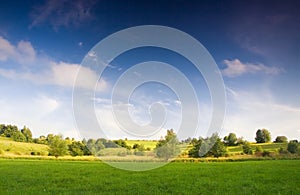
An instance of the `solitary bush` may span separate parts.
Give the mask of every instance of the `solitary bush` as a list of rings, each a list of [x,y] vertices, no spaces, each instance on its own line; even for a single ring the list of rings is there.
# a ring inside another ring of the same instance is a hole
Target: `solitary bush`
[[[296,153],[297,153],[298,149],[298,143],[296,142],[290,141],[287,148],[288,151],[293,154]]]
[[[284,143],[288,141],[287,137],[285,136],[277,136],[274,142],[277,143]]]

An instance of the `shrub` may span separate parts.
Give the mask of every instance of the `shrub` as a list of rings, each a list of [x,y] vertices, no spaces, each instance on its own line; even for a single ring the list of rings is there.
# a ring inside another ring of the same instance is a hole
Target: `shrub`
[[[134,151],[134,155],[139,156],[144,156],[145,154],[145,152],[143,151]]]
[[[281,147],[280,147],[279,151],[278,149],[279,154],[288,154],[289,153],[288,150]]]
[[[274,142],[277,143],[284,143],[288,141],[287,137],[285,136],[277,136]]]
[[[263,152],[263,150],[261,146],[256,146],[256,150],[255,151],[256,153],[261,152]]]
[[[287,148],[288,151],[293,154],[297,153],[298,149],[298,143],[296,142],[290,141]]]
[[[272,155],[271,154],[269,151],[264,150],[262,153],[263,158],[264,157],[268,157]]]
[[[253,152],[249,142],[245,142],[242,146],[242,147],[244,154],[253,154]]]

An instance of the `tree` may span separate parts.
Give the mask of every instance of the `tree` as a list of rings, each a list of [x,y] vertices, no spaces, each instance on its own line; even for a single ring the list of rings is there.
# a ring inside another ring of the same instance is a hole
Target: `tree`
[[[140,156],[142,156],[146,153],[144,151],[146,150],[143,144],[134,144],[133,149],[135,150],[134,153],[134,154]]]
[[[179,142],[177,138],[176,133],[171,129],[172,130],[167,130],[167,134],[164,139],[159,140],[159,141],[156,146],[155,150],[156,154],[159,158],[163,158],[166,160],[167,160],[180,154]]]
[[[232,133],[229,133],[229,135],[224,137],[224,139],[223,139],[225,144],[229,146],[233,146],[237,145],[237,139],[236,134]]]
[[[277,136],[274,142],[277,143],[284,143],[288,142],[288,140],[286,136]]]
[[[225,146],[217,134],[214,134],[210,137],[204,138],[206,139],[200,138],[199,138],[196,143],[195,141],[193,147],[188,153],[190,157],[206,157],[211,156],[218,157],[223,156],[225,155],[227,151]]]
[[[26,142],[32,142],[32,133],[29,128],[28,129],[25,125],[22,130],[21,128],[22,135],[23,134],[25,136],[26,140]]]
[[[217,157],[217,158],[225,155],[227,151],[225,146],[224,144],[218,136],[216,139],[216,141],[210,151],[210,154],[215,157]]]
[[[251,146],[249,142],[245,142],[242,146],[243,152],[246,154],[253,154],[253,152]]]
[[[50,147],[49,151],[49,155],[55,156],[57,158],[58,156],[62,156],[67,154],[68,150],[68,148],[67,144],[65,140],[63,140],[61,135],[56,135],[52,137],[51,138],[49,141],[49,147]]]
[[[19,131],[17,126],[11,125],[6,125],[8,126],[4,126],[3,133],[4,136],[7,137],[12,137],[13,134]]]
[[[5,125],[4,124],[0,124],[0,135],[2,135],[3,134],[5,129]]]
[[[117,140],[116,140],[113,142],[119,146],[126,148],[130,150],[131,148],[131,146],[127,145],[126,141],[125,141],[121,139]]]
[[[13,133],[12,136],[11,136],[14,141],[21,142],[26,142],[26,137],[19,131],[17,131]]]
[[[256,135],[255,139],[257,143],[263,143],[270,142],[271,140],[271,136],[269,131],[265,129],[260,130],[259,128],[256,133]]]
[[[298,147],[298,143],[294,141],[290,141],[288,144],[287,150],[291,153],[294,154],[298,152],[299,148]]]
[[[83,156],[84,154],[85,149],[85,145],[82,142],[78,141],[73,141],[69,146],[68,144],[69,151],[72,156]]]

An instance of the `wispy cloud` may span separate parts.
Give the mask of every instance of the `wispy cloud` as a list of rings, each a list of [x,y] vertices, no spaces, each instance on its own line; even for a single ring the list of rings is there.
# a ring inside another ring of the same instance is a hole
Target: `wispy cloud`
[[[228,95],[227,114],[226,119],[224,124],[224,128],[228,134],[228,132],[234,132],[238,134],[236,135],[243,136],[250,141],[254,141],[255,133],[257,129],[261,128],[265,128],[269,129],[272,135],[272,139],[279,135],[286,135],[289,139],[294,139],[298,138],[300,134],[297,131],[299,128],[300,108],[278,102],[272,96],[269,92],[259,90],[255,91],[234,90],[227,87]]]
[[[235,59],[233,60],[224,60],[224,64],[228,65],[227,66],[226,68],[222,70],[222,74],[225,76],[230,77],[236,77],[244,74],[251,73],[259,73],[259,72],[267,74],[274,75],[278,74],[283,71],[283,69],[276,67],[270,67],[265,65],[261,63],[244,63],[239,60],[240,59]]]
[[[29,28],[40,25],[44,23],[48,23],[57,31],[61,27],[67,27],[74,26],[76,27],[89,20],[93,19],[92,9],[96,2],[95,0],[85,0],[87,1],[79,0],[73,0],[75,1],[67,0],[47,0],[45,4],[39,7],[35,7],[31,14],[32,18],[32,22]]]

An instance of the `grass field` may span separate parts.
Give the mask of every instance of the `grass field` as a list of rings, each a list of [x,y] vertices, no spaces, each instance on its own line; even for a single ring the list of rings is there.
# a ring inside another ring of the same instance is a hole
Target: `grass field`
[[[5,155],[31,155],[31,154],[33,151],[35,155],[38,155],[47,156],[48,154],[49,147],[47,145],[30,143],[18,142],[16,142],[10,139],[11,138],[0,137],[0,154]]]
[[[134,144],[138,144],[141,145],[143,144],[145,148],[150,148],[151,150],[155,148],[157,143],[157,141],[147,140],[126,140],[126,144],[132,147]]]
[[[257,146],[261,146],[262,149],[270,152],[277,152],[281,147],[285,149],[287,148],[287,144],[289,143],[273,143],[269,142],[271,143],[260,143],[262,144],[251,143],[251,147],[254,152]],[[242,147],[243,146],[233,146],[226,148],[228,149],[228,153],[230,154],[241,153],[243,152]]]
[[[239,162],[213,163],[171,163],[163,167],[154,170],[143,172],[132,172],[116,169],[100,162],[59,161],[37,160],[18,160],[0,159],[0,193],[6,193],[19,194],[23,193],[38,194],[42,193],[55,194],[106,194],[110,193],[117,194],[300,194],[300,188],[299,183],[300,179],[300,160],[255,161]]]

